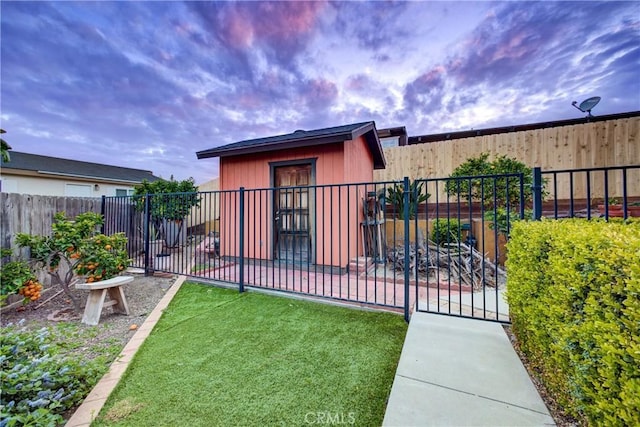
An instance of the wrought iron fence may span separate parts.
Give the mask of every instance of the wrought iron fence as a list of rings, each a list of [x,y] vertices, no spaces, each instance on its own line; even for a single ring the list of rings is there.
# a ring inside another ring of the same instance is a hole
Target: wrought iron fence
[[[515,174],[377,182],[329,185],[291,186],[225,191],[103,198],[102,212],[105,217],[104,233],[124,232],[129,239],[128,251],[134,265],[149,274],[156,272],[183,274],[197,279],[235,284],[242,291],[246,287],[264,288],[403,311],[407,320],[412,309],[508,323],[508,307],[504,299],[506,244],[513,220],[583,216],[587,218],[614,216],[612,203],[598,203],[618,198],[624,217],[631,216],[631,206],[640,200],[640,166],[620,167],[551,171],[534,170],[532,175]],[[180,210],[180,217],[166,215]]]
[[[540,210],[536,214],[536,218],[544,217],[559,218],[573,217],[594,218],[600,218],[621,217],[625,219],[634,216],[638,216],[637,212],[640,205],[640,165],[621,166],[544,171],[539,172],[545,185],[541,197],[546,197],[546,201],[540,204]]]

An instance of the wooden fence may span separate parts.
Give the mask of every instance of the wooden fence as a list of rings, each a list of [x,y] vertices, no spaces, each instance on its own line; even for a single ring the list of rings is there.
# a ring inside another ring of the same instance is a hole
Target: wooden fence
[[[543,171],[613,166],[640,165],[640,116],[635,117],[548,128],[497,134],[452,140],[446,140],[384,149],[387,165],[386,169],[374,171],[374,181],[400,180],[406,175],[412,179],[421,178],[439,178],[449,176],[455,168],[469,158],[477,156],[484,152],[489,152],[492,158],[497,155],[505,155],[518,160],[531,167],[539,166]],[[630,196],[640,196],[640,173],[635,172],[627,177]],[[558,193],[553,195],[560,199],[568,199],[569,179],[568,174],[560,177],[557,185]],[[618,189],[622,188],[622,174],[617,174],[609,178],[610,195],[619,197]],[[596,182],[603,182],[597,178],[596,179],[593,197],[602,197],[603,187]],[[575,182],[573,192],[584,192],[583,183]]]
[[[55,213],[65,211],[68,217],[74,217],[81,213],[89,211],[100,213],[101,205],[101,198],[56,197],[31,195],[12,193],[0,193],[0,244],[2,248],[11,248],[16,249],[15,238],[16,233],[26,233],[36,235],[50,235]]]

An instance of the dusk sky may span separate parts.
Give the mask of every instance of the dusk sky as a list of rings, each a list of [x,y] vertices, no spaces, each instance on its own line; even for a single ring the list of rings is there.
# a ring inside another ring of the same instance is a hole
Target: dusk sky
[[[198,184],[218,176],[218,160],[197,160],[195,152],[236,141],[372,120],[378,128],[406,126],[409,136],[584,117],[571,103],[598,95],[603,99],[593,110],[594,116],[640,110],[640,2],[207,2],[1,2],[1,82],[0,117],[5,139],[17,151],[151,170],[162,178],[194,178]]]

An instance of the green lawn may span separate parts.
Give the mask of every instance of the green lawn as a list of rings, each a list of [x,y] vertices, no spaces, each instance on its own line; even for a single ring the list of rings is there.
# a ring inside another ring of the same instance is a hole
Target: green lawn
[[[402,317],[396,314],[363,311],[251,292],[240,294],[236,291],[185,283],[165,312],[161,320],[138,353],[94,425],[165,426],[185,425],[192,426],[247,426],[320,424],[327,420],[353,425],[372,426],[381,424],[407,327]]]

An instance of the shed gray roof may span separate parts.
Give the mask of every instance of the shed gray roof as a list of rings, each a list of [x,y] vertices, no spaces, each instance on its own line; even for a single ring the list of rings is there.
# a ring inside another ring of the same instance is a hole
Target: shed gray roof
[[[222,146],[196,152],[198,159],[217,157],[223,157],[254,153],[319,145],[352,140],[364,135],[366,141],[374,160],[374,169],[385,169],[385,159],[375,126],[375,122],[371,121],[307,131],[300,130],[287,134],[241,141]]]
[[[93,163],[59,158],[25,153],[10,151],[10,159],[9,163],[1,162],[2,168],[36,172],[45,175],[54,175],[88,179],[95,179],[137,183],[141,182],[145,179],[150,182],[160,179],[153,175],[151,171]]]

